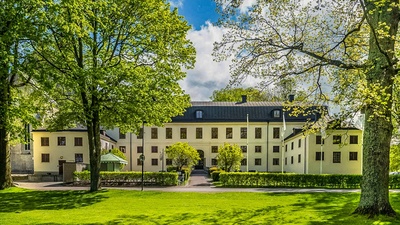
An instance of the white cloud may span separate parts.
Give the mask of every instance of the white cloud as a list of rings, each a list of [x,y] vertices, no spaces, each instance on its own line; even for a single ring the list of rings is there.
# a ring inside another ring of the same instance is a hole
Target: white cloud
[[[169,0],[170,3],[172,7],[181,8],[183,7],[183,1],[185,0]]]
[[[187,71],[187,76],[184,80],[180,82],[182,88],[191,96],[192,101],[210,100],[213,91],[226,87],[229,83],[230,77],[229,69],[230,61],[218,62],[213,61],[213,57],[212,55],[214,42],[221,40],[224,32],[223,28],[212,25],[210,22],[206,22],[206,26],[202,26],[200,30],[193,30],[189,31],[188,38],[192,41],[194,46],[196,49],[196,60],[195,69]],[[246,80],[243,86],[256,86],[256,81],[250,78]]]
[[[241,13],[246,13],[249,9],[251,7],[257,3],[257,0],[244,0],[242,4],[240,5],[239,9]]]

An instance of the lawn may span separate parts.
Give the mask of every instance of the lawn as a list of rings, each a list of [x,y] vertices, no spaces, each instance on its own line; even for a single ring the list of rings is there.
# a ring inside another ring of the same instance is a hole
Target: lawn
[[[0,224],[150,224],[298,224],[349,224],[353,225],[360,224],[400,224],[400,217],[395,218],[377,217],[370,219],[364,217],[351,215],[358,202],[359,194],[355,193],[307,193],[303,194],[289,193],[278,194],[266,193],[177,193],[171,192],[108,190],[95,193],[90,193],[83,191],[33,191],[16,188],[0,191]],[[400,194],[391,194],[391,203],[400,215]]]

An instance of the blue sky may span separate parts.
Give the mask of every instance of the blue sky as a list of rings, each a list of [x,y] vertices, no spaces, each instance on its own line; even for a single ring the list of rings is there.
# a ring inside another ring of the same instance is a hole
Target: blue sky
[[[214,25],[213,23],[217,22],[219,16],[216,10],[216,3],[212,0],[169,0],[172,7],[178,8],[178,13],[186,19],[192,27],[187,36],[192,42],[196,50],[196,63],[194,69],[187,71],[187,77],[179,83],[186,93],[190,95],[192,101],[208,101],[212,95],[212,91],[224,88],[229,82],[230,78],[229,69],[230,61],[218,62],[214,62],[212,54],[213,50],[213,46],[215,42],[221,41],[224,31],[224,29]],[[240,10],[246,10],[246,8],[255,3],[256,0],[245,0]],[[242,86],[255,86],[256,82],[254,80],[248,79]]]

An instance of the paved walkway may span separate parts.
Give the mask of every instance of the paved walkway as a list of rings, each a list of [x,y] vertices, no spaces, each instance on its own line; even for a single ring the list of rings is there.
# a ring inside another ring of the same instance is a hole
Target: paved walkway
[[[312,188],[218,188],[212,185],[211,179],[209,179],[205,171],[198,170],[194,170],[191,175],[188,184],[185,186],[157,187],[145,186],[143,191],[158,191],[181,192],[256,192],[279,193],[310,193],[327,192],[336,193],[355,192],[359,192],[359,189],[334,189]],[[37,190],[89,190],[89,187],[86,187],[65,185],[61,182],[37,182],[15,181],[16,186],[23,188]],[[141,187],[103,187],[103,189],[111,189],[134,190],[141,190]],[[400,189],[390,190],[392,192],[400,192]]]

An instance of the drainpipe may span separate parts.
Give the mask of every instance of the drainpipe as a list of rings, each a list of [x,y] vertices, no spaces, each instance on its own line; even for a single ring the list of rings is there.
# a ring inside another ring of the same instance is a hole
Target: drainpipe
[[[269,167],[268,169],[269,160],[268,162],[269,158],[268,156],[269,152],[269,121],[267,121],[267,128],[266,137],[267,135],[266,142],[267,147],[266,145],[267,152],[266,150],[267,153],[266,158],[266,172],[269,172]]]

